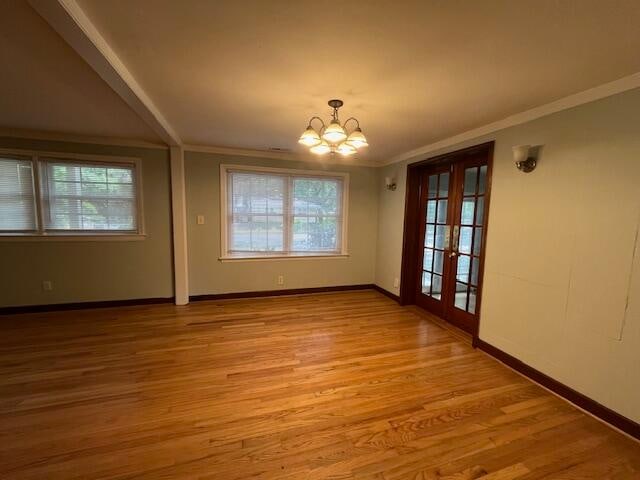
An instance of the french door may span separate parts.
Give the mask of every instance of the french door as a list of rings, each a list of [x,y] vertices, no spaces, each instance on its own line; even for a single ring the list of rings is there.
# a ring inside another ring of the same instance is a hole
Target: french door
[[[478,328],[478,314],[484,256],[484,248],[487,219],[488,175],[488,156],[474,155],[453,156],[450,160],[421,167],[419,174],[419,193],[418,238],[419,246],[416,250],[415,303],[464,330],[475,335]]]

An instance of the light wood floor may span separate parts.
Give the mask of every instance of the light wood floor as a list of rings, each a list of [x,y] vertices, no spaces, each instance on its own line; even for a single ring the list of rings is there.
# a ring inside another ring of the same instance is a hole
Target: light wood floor
[[[218,479],[387,479],[623,479],[640,478],[640,445],[590,418],[434,324],[373,291],[199,303],[184,307],[166,305],[0,317],[0,479]]]

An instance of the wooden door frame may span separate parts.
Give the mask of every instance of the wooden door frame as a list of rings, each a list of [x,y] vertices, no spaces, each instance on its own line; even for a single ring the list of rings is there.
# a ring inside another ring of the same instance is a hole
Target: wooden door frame
[[[421,243],[418,237],[420,221],[420,186],[423,167],[454,162],[472,156],[483,155],[487,158],[487,178],[485,200],[485,207],[487,220],[482,235],[482,240],[485,250],[488,227],[488,217],[490,205],[493,163],[494,140],[485,143],[425,159],[408,165],[407,169],[405,203],[403,241],[401,268],[400,299],[400,305],[411,305],[416,303],[416,295],[417,269],[414,263],[418,255],[418,249]],[[476,308],[479,326],[482,297],[483,281],[479,280]],[[479,269],[479,278],[484,279],[484,254],[482,254]],[[472,333],[474,346],[478,337],[478,328]]]

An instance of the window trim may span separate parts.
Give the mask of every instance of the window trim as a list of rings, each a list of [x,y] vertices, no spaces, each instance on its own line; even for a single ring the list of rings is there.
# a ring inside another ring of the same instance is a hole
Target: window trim
[[[136,157],[84,154],[65,152],[0,148],[0,155],[29,157],[33,166],[33,176],[36,213],[37,230],[26,232],[0,232],[0,241],[117,241],[142,240],[146,237],[145,220],[143,209],[143,196],[142,167],[140,159]],[[41,160],[51,159],[61,162],[77,162],[92,163],[98,165],[121,165],[133,167],[134,173],[134,185],[136,196],[136,231],[124,231],[120,233],[114,230],[100,231],[45,231],[44,226],[40,179],[42,164]]]
[[[348,243],[348,216],[349,194],[349,172],[333,172],[313,170],[280,168],[258,166],[227,164],[220,164],[220,255],[218,260],[222,262],[233,261],[274,260],[309,259],[336,258],[344,258],[349,256],[347,247]],[[298,252],[294,253],[285,253],[279,252],[272,254],[261,252],[245,255],[228,255],[228,201],[227,188],[229,171],[240,171],[262,173],[271,173],[285,175],[292,175],[304,177],[318,177],[339,178],[343,181],[342,197],[341,242],[339,252],[326,253],[312,252],[308,254]]]

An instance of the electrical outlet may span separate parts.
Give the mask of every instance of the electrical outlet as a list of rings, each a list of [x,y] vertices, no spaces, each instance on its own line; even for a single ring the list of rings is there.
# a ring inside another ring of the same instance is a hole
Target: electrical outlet
[[[197,215],[197,223],[198,225],[202,225],[205,224],[205,219],[204,215]]]
[[[43,291],[52,291],[53,289],[53,282],[49,281],[50,280],[46,280],[42,282],[42,287]]]
[[[394,288],[398,288],[399,286],[399,280],[398,278],[394,278],[394,280],[393,284]]]
[[[277,284],[280,285],[284,285],[284,277],[283,275],[279,275],[277,278]]]

